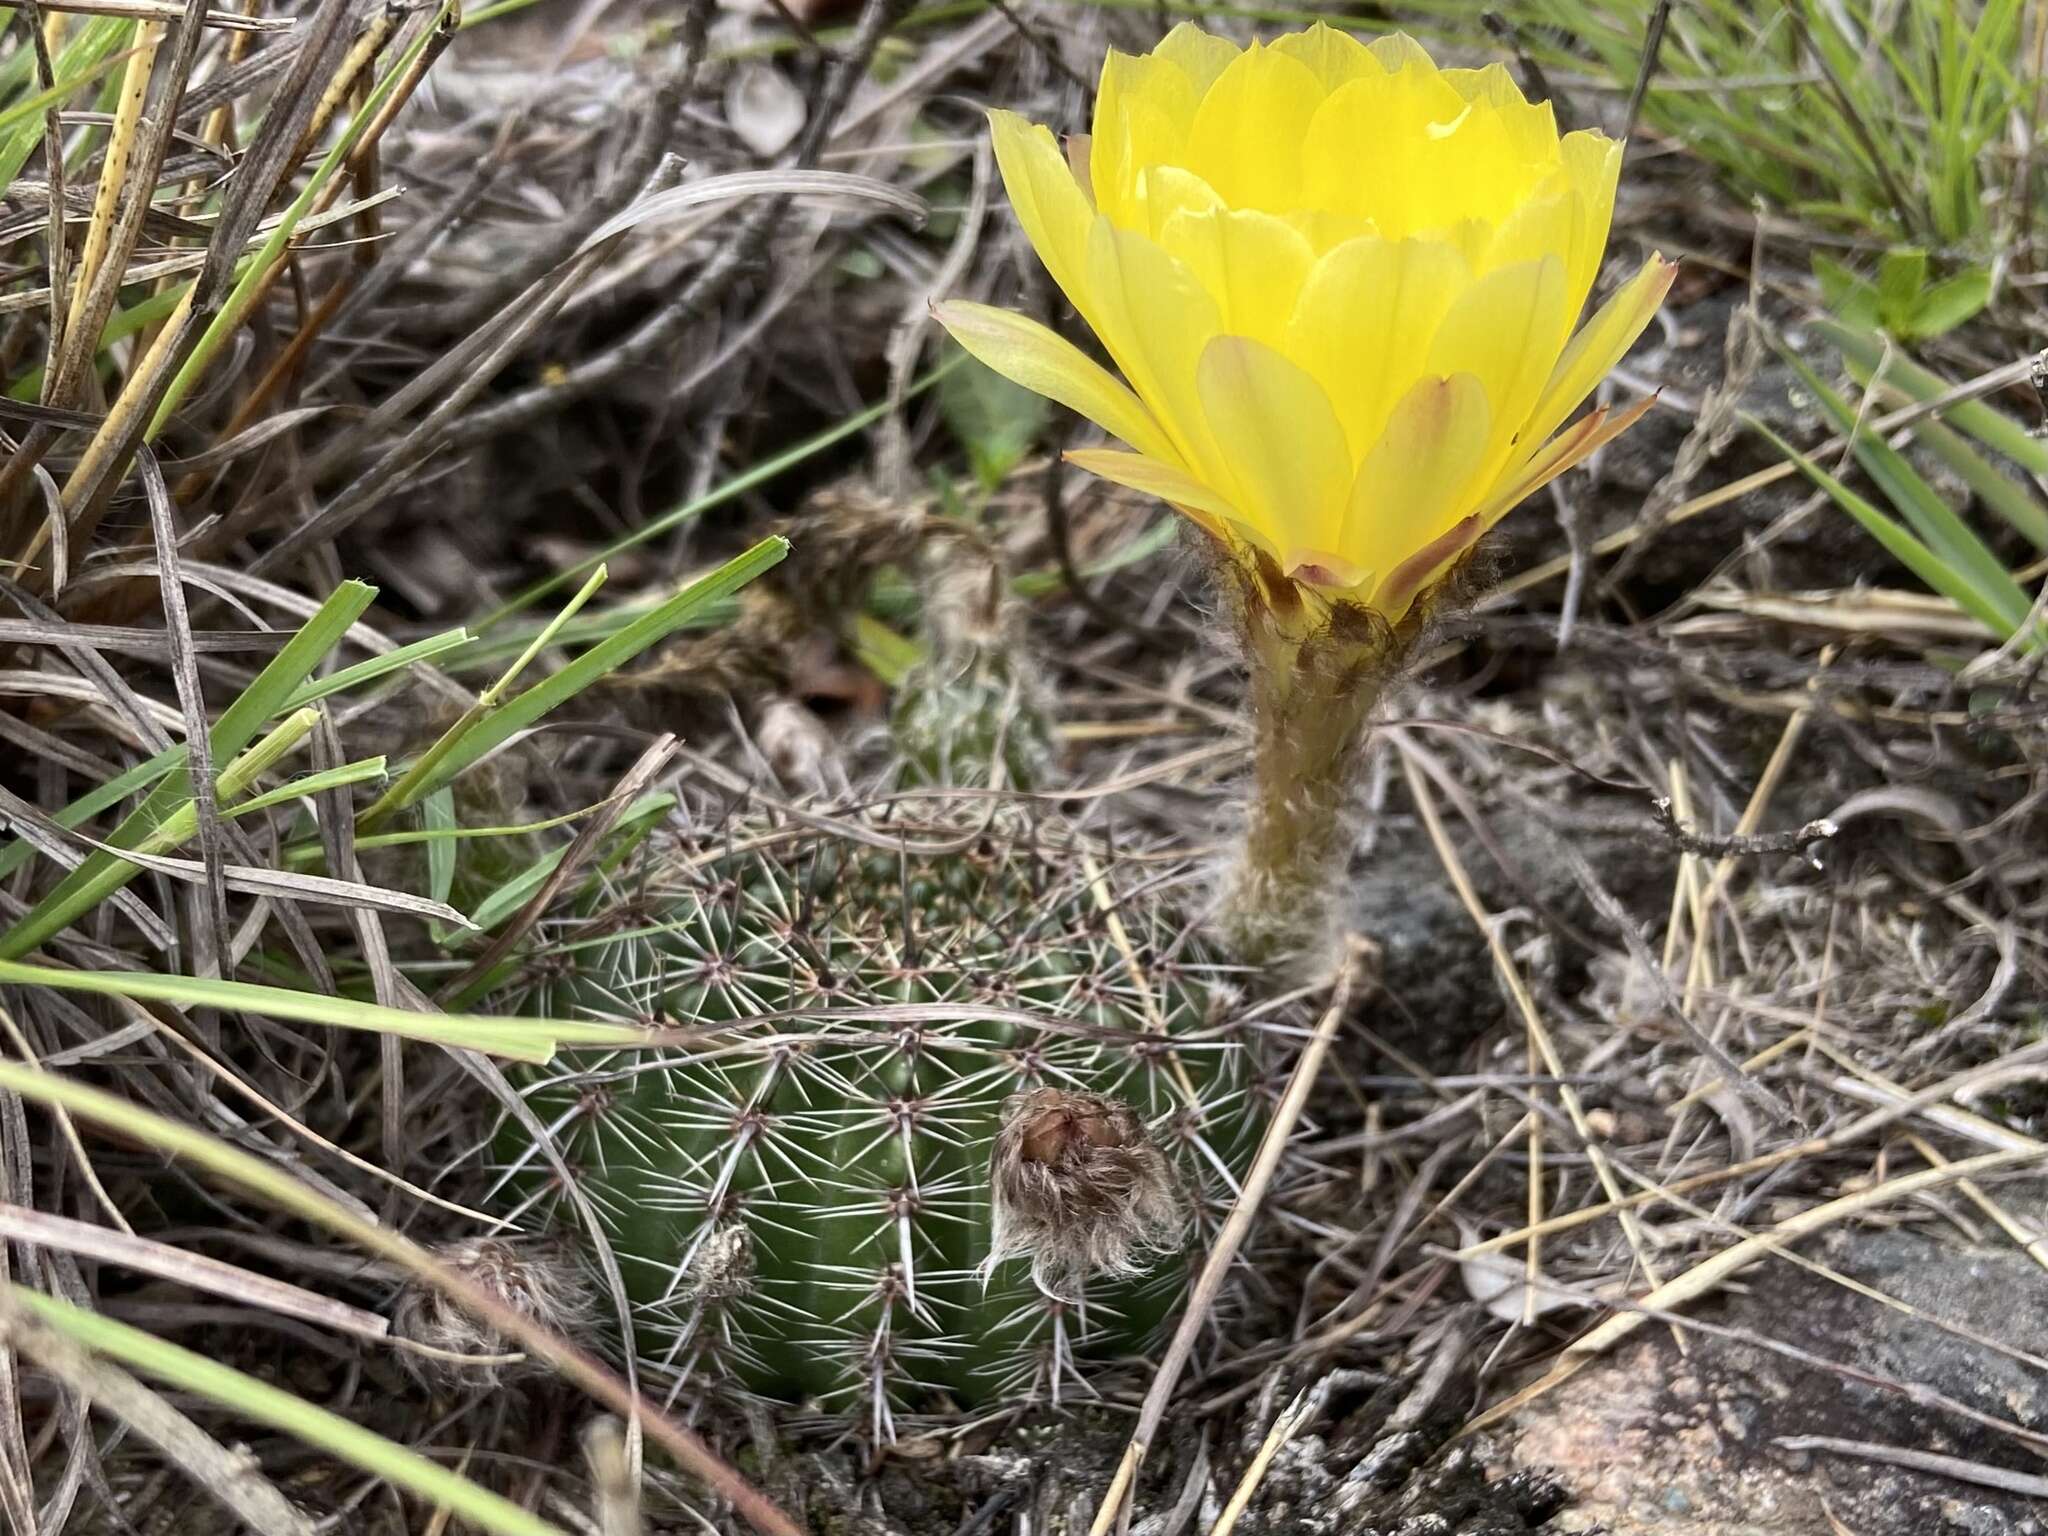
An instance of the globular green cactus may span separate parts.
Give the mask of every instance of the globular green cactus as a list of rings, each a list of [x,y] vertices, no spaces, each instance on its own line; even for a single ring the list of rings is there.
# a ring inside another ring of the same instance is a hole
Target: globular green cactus
[[[1260,1137],[1265,1097],[1258,1057],[1225,970],[1160,904],[1132,894],[1011,804],[991,818],[983,801],[978,824],[933,806],[934,824],[886,832],[869,820],[843,834],[758,826],[671,854],[654,877],[566,936],[536,1000],[550,1013],[696,1030],[689,1044],[578,1061],[531,1077],[526,1098],[604,1223],[634,1305],[635,1345],[643,1367],[861,1415],[884,1437],[901,1409],[1016,1401],[1070,1387],[1083,1363],[1145,1352],[1175,1315],[1202,1232],[1228,1203]],[[515,1122],[494,1141],[524,1226],[574,1229],[556,1176]]]
[[[1017,667],[1013,654],[999,647],[960,647],[933,656],[911,672],[898,689],[890,729],[901,759],[900,778],[910,784],[1036,789],[1049,780],[1055,753],[1052,734],[1036,698],[1036,685]]]
[[[926,553],[922,612],[926,655],[900,682],[890,720],[899,783],[1036,790],[1050,781],[1057,752],[1040,668],[1018,639],[1003,566],[984,547],[937,541]]]
[[[864,1417],[886,1439],[900,1411],[1056,1398],[1091,1362],[1145,1353],[1175,1317],[1201,1237],[1231,1200],[1264,1128],[1265,1067],[1227,971],[1170,903],[1175,866],[1098,860],[1075,832],[1013,797],[948,794],[955,787],[1034,790],[1049,778],[1054,756],[1043,691],[1017,637],[1000,562],[980,540],[953,529],[920,551],[925,661],[903,678],[891,724],[895,753],[872,812],[777,822],[739,819],[716,836],[681,842],[567,922],[525,1010],[689,1032],[645,1051],[573,1059],[529,1075],[522,1088],[562,1167],[510,1116],[492,1141],[521,1227],[574,1233],[563,1170],[602,1223],[633,1305],[631,1344],[648,1376],[738,1387]]]

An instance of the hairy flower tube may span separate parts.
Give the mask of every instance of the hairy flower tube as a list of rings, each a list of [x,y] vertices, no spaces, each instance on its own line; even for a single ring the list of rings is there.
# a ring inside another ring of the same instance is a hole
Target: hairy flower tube
[[[1655,255],[1576,330],[1606,249],[1622,146],[1595,131],[1559,135],[1549,104],[1527,102],[1503,68],[1442,69],[1403,35],[1365,44],[1324,25],[1246,48],[1182,24],[1145,57],[1111,52],[1104,64],[1092,134],[1066,140],[1009,112],[991,113],[996,156],[1014,209],[1036,253],[1113,362],[1115,374],[1041,324],[991,306],[948,301],[937,316],[964,348],[996,371],[1083,414],[1127,447],[1071,452],[1077,466],[1167,501],[1209,538],[1244,631],[1258,749],[1247,842],[1226,906],[1226,926],[1253,952],[1296,940],[1323,922],[1331,867],[1347,844],[1342,814],[1368,716],[1449,576],[1506,511],[1633,423],[1650,402],[1569,420],[1656,313],[1676,269]]]

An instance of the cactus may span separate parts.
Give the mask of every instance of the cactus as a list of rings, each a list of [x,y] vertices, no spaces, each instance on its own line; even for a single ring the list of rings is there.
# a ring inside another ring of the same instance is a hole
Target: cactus
[[[920,828],[911,853],[864,827],[861,839],[763,827],[669,856],[660,873],[562,947],[537,1000],[553,1015],[630,1019],[702,1032],[685,1047],[591,1059],[530,1079],[527,1098],[601,1218],[624,1272],[642,1368],[867,1415],[884,1438],[902,1408],[1011,1402],[1070,1383],[1081,1362],[1142,1353],[1170,1320],[1186,1285],[1192,1233],[1225,1206],[1257,1143],[1264,1099],[1232,990],[1200,942],[1141,899],[1107,906],[1109,886],[1010,803],[989,819],[977,830]],[[562,1194],[526,1135],[508,1121],[495,1143],[525,1226],[574,1223],[567,1212],[540,1217]]]
[[[890,722],[900,784],[1037,789],[1050,779],[1056,753],[1044,690],[1026,650],[1017,641],[1001,563],[979,546],[965,554],[957,545],[942,544],[927,552],[923,611],[927,655],[901,680]]]
[[[977,536],[946,528],[919,550],[926,659],[903,677],[891,726],[895,756],[875,812],[798,825],[737,821],[717,839],[680,844],[652,862],[632,891],[606,891],[569,925],[522,1010],[684,1029],[688,1041],[535,1071],[523,1083],[529,1106],[606,1232],[632,1304],[632,1347],[650,1377],[715,1382],[865,1417],[885,1440],[899,1411],[1056,1397],[1086,1363],[1141,1353],[1157,1341],[1185,1291],[1194,1240],[1229,1201],[1260,1137],[1265,1097],[1255,1049],[1222,966],[1161,899],[1156,865],[1141,888],[1118,893],[1072,834],[1015,798],[947,795],[954,786],[1033,790],[1049,777],[1054,754],[1044,698],[1014,630],[1001,563]],[[555,1165],[511,1117],[492,1140],[517,1220],[526,1228],[576,1230]],[[902,542],[846,539],[850,553]]]
[[[977,645],[938,653],[914,669],[902,682],[891,717],[891,733],[902,760],[899,777],[906,784],[984,787],[999,777],[1000,787],[1030,791],[1048,781],[1054,756],[1053,740],[1029,679],[1020,674],[1009,651]]]

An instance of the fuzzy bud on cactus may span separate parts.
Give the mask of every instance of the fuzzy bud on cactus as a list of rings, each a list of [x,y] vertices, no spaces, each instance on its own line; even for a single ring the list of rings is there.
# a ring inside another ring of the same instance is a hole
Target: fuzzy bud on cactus
[[[1568,421],[1652,318],[1676,270],[1654,255],[1575,331],[1603,261],[1622,148],[1596,131],[1560,135],[1548,104],[1528,102],[1502,67],[1443,70],[1404,35],[1366,43],[1323,25],[1247,48],[1183,24],[1144,57],[1108,54],[1091,135],[1066,141],[1008,112],[991,113],[995,151],[1013,207],[1033,248],[1122,375],[1121,380],[1043,325],[983,304],[944,303],[937,315],[965,349],[1010,380],[1076,409],[1129,447],[1070,452],[1076,465],[1172,504],[1201,534],[1227,578],[1251,679],[1257,761],[1244,853],[1226,894],[1223,923],[1236,952],[1247,961],[1316,942],[1346,838],[1342,818],[1368,717],[1453,574],[1506,512],[1637,420],[1649,402]]]
[[[589,1332],[597,1315],[596,1300],[574,1255],[558,1242],[476,1238],[446,1244],[435,1256],[517,1314],[574,1339]],[[418,1348],[404,1351],[399,1358],[422,1381],[439,1388],[480,1390],[502,1386],[528,1374],[533,1364],[493,1328],[436,1287],[414,1279],[401,1288],[392,1306],[392,1333]]]
[[[1051,1086],[1011,1096],[1005,1103],[990,1165],[993,1214],[986,1271],[1013,1257],[1029,1257],[1034,1281],[1047,1296],[1077,1302],[1089,1277],[1139,1275],[1153,1258],[1176,1250],[1184,1240],[1188,1216],[1173,1166],[1130,1105],[1104,1095]]]

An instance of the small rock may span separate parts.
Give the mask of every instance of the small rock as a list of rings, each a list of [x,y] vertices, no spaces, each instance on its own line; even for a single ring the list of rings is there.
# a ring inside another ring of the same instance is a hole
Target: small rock
[[[794,141],[806,122],[807,110],[801,90],[769,64],[753,61],[736,66],[727,84],[724,102],[726,120],[737,136],[757,155],[765,159],[778,155]]]
[[[1828,1449],[1797,1453],[1779,1446],[1780,1438],[1813,1435],[1928,1451],[2039,1474],[2013,1440],[1958,1415],[1728,1338],[1694,1334],[1689,1357],[1680,1357],[1667,1330],[1648,1329],[1523,1410],[1486,1468],[1490,1477],[1512,1470],[1553,1473],[1571,1500],[1555,1531],[1623,1536],[1885,1536],[2048,1536],[2048,1522],[2033,1501]],[[1921,1387],[2033,1430],[2042,1427],[2043,1407],[2027,1366],[1789,1265],[1772,1264],[1753,1272],[1746,1290],[1721,1297],[1702,1316],[1862,1372]],[[1907,1231],[1845,1231],[1828,1244],[1828,1263],[1928,1316],[1983,1334],[2022,1341],[2048,1336],[2048,1287],[2031,1261],[2012,1248],[1967,1249]]]

